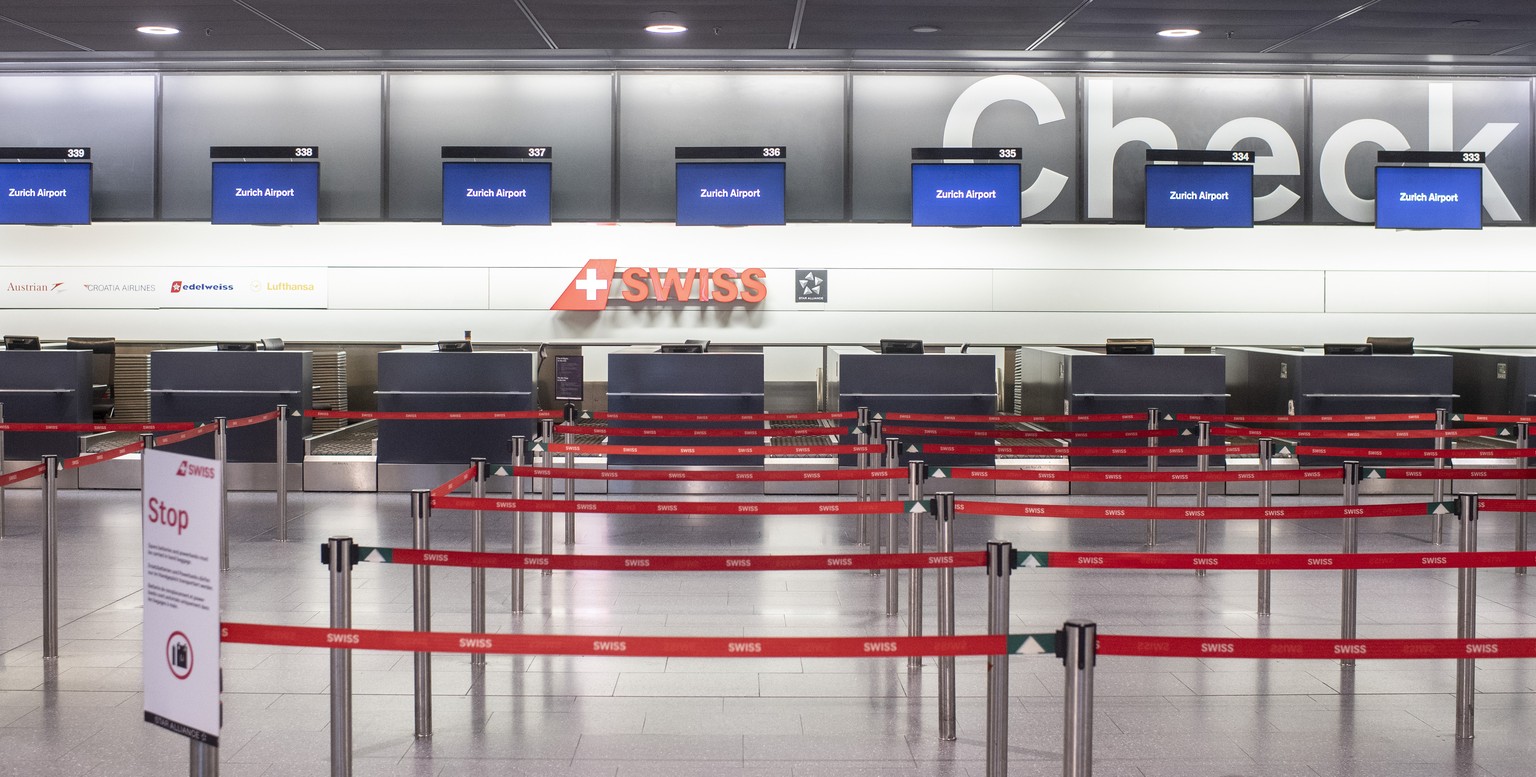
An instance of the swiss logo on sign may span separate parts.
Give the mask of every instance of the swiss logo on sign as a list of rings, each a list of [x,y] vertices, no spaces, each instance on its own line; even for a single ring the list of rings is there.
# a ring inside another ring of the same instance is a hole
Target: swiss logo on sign
[[[766,273],[760,268],[737,270],[725,268],[675,268],[633,267],[617,272],[617,260],[593,259],[585,263],[550,309],[562,311],[600,311],[606,309],[614,290],[618,289],[618,296],[628,303],[657,302],[740,303],[755,304],[766,298]]]
[[[551,306],[551,310],[588,311],[605,310],[608,304],[609,292],[618,260],[606,259],[593,259],[588,261],[572,280],[555,303]]]

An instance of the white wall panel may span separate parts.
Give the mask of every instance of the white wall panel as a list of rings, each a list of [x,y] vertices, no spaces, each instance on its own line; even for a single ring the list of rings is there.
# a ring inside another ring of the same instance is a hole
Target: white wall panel
[[[997,311],[1136,311],[1155,312],[1173,309],[1189,312],[1323,312],[1323,272],[1215,270],[996,270],[992,306]]]
[[[1340,271],[1327,273],[1328,313],[1389,313],[1414,310],[1430,312],[1457,311],[1472,313],[1536,313],[1536,272],[1367,272]]]
[[[374,267],[370,268],[335,268],[330,273],[330,307],[335,310],[487,310],[487,270],[483,268],[408,268]]]

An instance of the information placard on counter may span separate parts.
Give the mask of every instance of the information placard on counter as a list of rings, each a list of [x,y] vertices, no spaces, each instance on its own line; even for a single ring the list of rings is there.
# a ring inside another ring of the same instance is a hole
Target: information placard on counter
[[[90,224],[91,217],[92,164],[87,162],[28,162],[0,164],[0,224],[64,225]]]
[[[752,225],[781,225],[785,223],[785,164],[781,162],[699,163],[685,162],[676,164],[677,225],[747,226]]]
[[[220,733],[220,616],[221,574],[219,570],[223,470],[216,461],[151,449],[144,452],[144,482],[142,492],[143,610],[142,672],[145,721],[198,741],[217,746]]]
[[[584,357],[579,355],[558,355],[553,357],[555,365],[555,400],[560,401],[584,401]]]

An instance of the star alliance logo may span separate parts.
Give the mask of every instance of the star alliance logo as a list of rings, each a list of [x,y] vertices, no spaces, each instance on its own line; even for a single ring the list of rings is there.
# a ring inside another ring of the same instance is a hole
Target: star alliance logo
[[[810,302],[815,303],[824,303],[828,302],[827,289],[828,272],[824,270],[800,270],[795,272],[796,284],[796,303]]]

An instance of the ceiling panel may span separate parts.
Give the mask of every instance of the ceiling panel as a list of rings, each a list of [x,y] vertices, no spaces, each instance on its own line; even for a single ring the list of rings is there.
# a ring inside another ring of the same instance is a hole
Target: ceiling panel
[[[1040,47],[1043,52],[1062,52],[1066,58],[1151,57],[1197,66],[1215,56],[1258,53],[1288,40],[1271,58],[1303,62],[1369,56],[1396,63],[1429,64],[1444,56],[1481,56],[1536,41],[1536,3],[1525,0],[1384,0],[1342,20],[1336,19],[1365,0],[1096,0],[1082,7],[1077,0],[806,0],[797,48],[803,51],[932,51],[938,58],[980,51],[1020,52],[1075,9],[1079,11]],[[514,0],[29,0],[9,0],[0,6],[0,15],[93,50],[137,57],[165,53],[184,59],[204,51],[211,57],[247,51],[302,54],[313,50],[283,26],[330,52],[387,52],[395,58],[451,51],[549,52],[548,46]],[[523,0],[561,50],[600,52],[712,52],[728,58],[735,52],[784,52],[790,44],[796,0]],[[41,52],[65,61],[92,56],[38,32],[0,21],[0,58],[33,59]],[[678,36],[653,35],[641,30],[662,9],[690,28]],[[179,37],[159,38],[137,34],[132,28],[145,23],[171,24],[185,31]],[[1175,26],[1199,27],[1205,34],[1185,41],[1157,38],[1156,30]],[[1535,63],[1536,45],[1505,59]],[[911,32],[913,25],[934,25],[941,30],[927,34]]]

